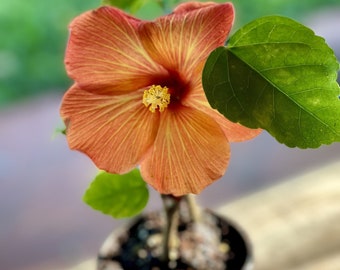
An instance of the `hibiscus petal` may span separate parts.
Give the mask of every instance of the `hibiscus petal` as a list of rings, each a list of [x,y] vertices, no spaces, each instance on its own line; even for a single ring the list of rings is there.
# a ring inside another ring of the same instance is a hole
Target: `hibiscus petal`
[[[171,71],[176,71],[185,78],[189,78],[199,62],[206,59],[210,52],[218,46],[223,45],[231,28],[234,18],[234,10],[232,4],[228,3],[224,4],[200,3],[187,3],[179,6],[172,14],[158,18],[156,21],[142,24],[139,31],[141,40],[144,47],[152,58],[157,62]]]
[[[74,19],[70,25],[70,36],[66,52],[65,61],[67,71],[69,76],[83,89],[101,94],[107,94],[130,91],[144,87],[152,83],[150,74],[154,76],[168,74],[161,66],[155,63],[145,51],[141,44],[136,30],[142,22],[128,15],[117,9],[110,7],[103,7],[96,10],[85,13]]]
[[[238,123],[232,122],[226,118],[216,110],[212,109],[205,95],[202,87],[201,80],[197,80],[194,84],[194,86],[182,102],[185,105],[199,110],[207,114],[215,120],[220,126],[224,132],[225,136],[227,137],[229,142],[239,142],[249,140],[254,138],[259,135],[262,131],[262,129],[251,129],[244,126]]]
[[[218,112],[209,108],[204,107],[200,107],[200,109],[210,115],[220,126],[224,132],[225,136],[228,138],[229,142],[240,142],[252,139],[258,136],[262,131],[262,129],[252,129],[244,126],[238,123],[236,123],[232,122],[226,118]]]
[[[156,136],[159,123],[159,115],[156,113],[151,113],[142,103],[141,99],[143,95],[143,91],[136,91],[131,94],[114,97],[102,95],[98,95],[85,91],[74,85],[68,90],[63,99],[60,112],[62,118],[65,122],[67,126],[67,137],[70,148],[82,151],[90,157],[99,168],[112,173],[124,173],[135,167],[143,156],[153,143]]]
[[[164,111],[161,116],[160,127],[154,145],[147,154],[141,164],[141,172],[144,179],[147,182],[162,194],[172,194],[176,196],[192,193],[199,193],[208,185],[223,175],[228,165],[230,153],[229,144],[224,134],[216,122],[207,115],[197,110],[183,106],[174,110],[169,109]]]
[[[199,2],[189,1],[191,2],[187,2],[179,4],[174,10],[174,13],[180,13],[184,12],[184,13],[197,9],[214,5],[217,5],[217,3],[213,2]]]

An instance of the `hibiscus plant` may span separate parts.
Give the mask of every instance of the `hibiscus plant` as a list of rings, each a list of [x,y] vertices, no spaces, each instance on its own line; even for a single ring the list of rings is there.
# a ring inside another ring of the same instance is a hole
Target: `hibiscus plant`
[[[62,98],[61,116],[66,125],[66,135],[70,148],[78,150],[89,156],[97,167],[101,170],[84,195],[84,201],[94,208],[117,218],[134,216],[144,208],[148,200],[147,183],[162,195],[170,224],[174,207],[181,198],[188,199],[190,205],[195,208],[188,194],[197,194],[224,174],[230,158],[229,142],[240,142],[254,138],[264,129],[279,141],[289,147],[316,148],[322,145],[340,141],[340,89],[336,81],[339,64],[333,52],[321,37],[315,35],[312,30],[289,18],[277,16],[262,17],[251,22],[229,36],[234,20],[234,9],[232,3],[194,2],[182,2],[171,12],[150,21],[141,20],[115,7],[128,8],[138,9],[142,1],[102,1],[106,5],[78,16],[70,23],[70,35],[66,49],[65,62],[67,73],[75,82]],[[168,8],[165,1],[158,1],[164,9]],[[170,206],[165,202],[172,199]]]

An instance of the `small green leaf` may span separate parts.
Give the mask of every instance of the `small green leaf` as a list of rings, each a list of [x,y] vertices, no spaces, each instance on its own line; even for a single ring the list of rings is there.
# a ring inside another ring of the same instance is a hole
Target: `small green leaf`
[[[240,123],[251,128],[262,128],[266,130],[280,142],[290,147],[315,148],[323,144],[329,144],[340,140],[340,113],[339,86],[336,81],[339,64],[334,55],[333,51],[328,47],[323,38],[317,36],[308,28],[288,18],[276,16],[271,16],[258,19],[243,27],[231,37],[227,47],[221,47],[212,52],[207,61],[203,73],[203,84],[206,95],[212,107],[217,109],[231,121]]]
[[[113,6],[124,9],[128,7],[134,2],[136,1],[134,0],[102,0],[102,5],[106,5]]]
[[[59,127],[57,128],[56,128],[54,133],[57,134],[61,134],[66,135],[66,127],[61,127],[63,128]]]
[[[143,180],[138,169],[136,169],[124,175],[110,174],[106,172],[100,172],[96,177],[87,190],[84,195],[83,200],[93,208],[111,216],[115,218],[122,218],[134,216],[143,210],[148,201],[149,195],[146,183]]]
[[[144,4],[145,0],[102,0],[101,3],[103,5],[107,5],[117,7],[121,9],[128,10],[134,13]]]

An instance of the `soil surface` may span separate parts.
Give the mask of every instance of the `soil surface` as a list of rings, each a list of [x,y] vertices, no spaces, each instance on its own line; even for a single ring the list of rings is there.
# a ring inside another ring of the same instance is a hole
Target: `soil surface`
[[[207,270],[211,269],[216,270],[232,269],[233,270],[242,269],[247,260],[248,250],[243,238],[233,225],[229,222],[209,211],[205,211],[199,224],[188,221],[181,217],[178,229],[179,242],[176,254],[170,254],[170,260],[165,262],[162,259],[162,245],[163,239],[162,228],[164,227],[165,219],[161,213],[155,212],[142,216],[136,220],[129,228],[125,228],[112,234],[106,241],[100,251],[98,258],[98,270],[171,270],[175,269],[186,270]]]

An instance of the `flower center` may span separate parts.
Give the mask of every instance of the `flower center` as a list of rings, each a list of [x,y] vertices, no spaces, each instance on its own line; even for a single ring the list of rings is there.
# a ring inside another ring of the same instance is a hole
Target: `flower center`
[[[167,86],[163,87],[159,85],[152,85],[149,89],[144,91],[143,98],[143,104],[147,107],[149,107],[149,110],[154,113],[157,108],[158,108],[160,112],[164,111],[164,110],[168,105],[170,102],[170,93],[169,95]]]

